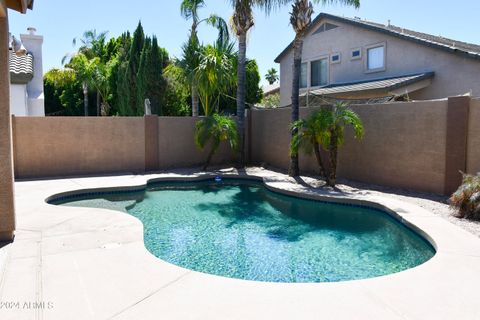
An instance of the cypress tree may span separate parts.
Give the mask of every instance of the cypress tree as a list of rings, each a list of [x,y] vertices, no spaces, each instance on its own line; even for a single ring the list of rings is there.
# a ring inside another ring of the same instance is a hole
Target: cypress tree
[[[148,77],[148,73],[149,63],[152,51],[151,40],[148,36],[145,40],[140,59],[139,67],[136,79],[137,79],[137,89],[136,93],[137,101],[136,105],[140,108],[140,107],[144,108],[144,102],[146,98],[150,98],[148,90],[148,84],[150,80]],[[138,115],[142,115],[142,113]]]
[[[127,99],[128,110],[131,115],[143,115],[143,104],[138,107],[137,100],[137,78],[140,61],[145,39],[143,28],[140,21],[134,33],[128,57],[128,64],[127,69],[125,75],[127,85],[124,93]]]
[[[148,68],[146,69],[148,82],[146,88],[147,94],[150,99],[152,107],[152,112],[159,115],[163,115],[162,107],[165,102],[165,95],[167,86],[167,82],[163,75],[163,71],[166,66],[168,59],[168,55],[165,49],[159,48],[157,38],[153,36],[151,49],[148,58],[148,63],[147,61]]]

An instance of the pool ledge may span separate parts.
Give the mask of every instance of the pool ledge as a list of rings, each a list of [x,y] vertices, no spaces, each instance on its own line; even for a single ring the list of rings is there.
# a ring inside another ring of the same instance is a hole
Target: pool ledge
[[[368,195],[351,195],[308,188],[279,173],[258,168],[250,168],[240,174],[227,170],[208,175],[224,175],[230,177],[263,180],[267,188],[273,191],[317,200],[352,203],[385,210],[430,241],[438,253],[430,260],[415,268],[395,274],[369,279],[333,283],[299,284],[266,283],[224,278],[191,271],[167,263],[151,255],[145,248],[143,242],[143,227],[140,221],[128,214],[102,209],[64,207],[49,205],[44,201],[55,195],[67,195],[88,190],[105,191],[114,189],[131,190],[145,187],[149,181],[168,180],[202,180],[206,174],[189,170],[175,170],[169,173],[134,176],[115,176],[16,182],[17,234],[14,242],[0,249],[0,301],[35,301],[51,303],[51,308],[30,309],[0,308],[0,318],[29,319],[159,319],[315,319],[320,318],[332,319],[480,319],[480,309],[476,297],[480,283],[480,239],[430,212],[412,204],[385,197]]]

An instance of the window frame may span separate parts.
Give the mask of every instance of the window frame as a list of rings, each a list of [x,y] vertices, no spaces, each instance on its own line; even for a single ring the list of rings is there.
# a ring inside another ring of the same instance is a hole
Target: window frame
[[[354,61],[357,60],[361,60],[363,55],[362,54],[362,48],[358,47],[360,48],[354,48],[350,50],[350,60]],[[358,51],[359,53],[359,55],[355,57],[354,55],[353,57],[353,53],[355,52]]]
[[[329,84],[330,82],[330,56],[328,55],[325,55],[313,58],[308,61],[308,74],[309,76],[307,80],[308,80],[308,89],[314,89],[323,87]],[[327,61],[326,66],[327,70],[326,71],[326,84],[314,86],[312,84],[312,63],[318,61],[322,61],[320,60],[325,60]]]
[[[340,64],[342,61],[342,56],[340,52],[337,52],[333,53],[330,57],[330,63],[333,64]],[[334,55],[335,56],[338,56],[338,60],[336,61],[333,60]]]
[[[366,58],[364,59],[365,61],[365,73],[372,73],[386,71],[386,65],[387,47],[386,42],[383,42],[374,44],[366,46],[365,47],[365,54]],[[377,49],[375,48],[383,48],[383,66],[379,68],[371,69],[369,69],[369,50],[373,49]]]
[[[309,88],[309,62],[307,61],[302,61],[300,67],[300,73],[299,84],[299,88],[300,90]],[[301,72],[303,64],[304,65],[306,65],[306,76],[305,87],[302,87],[302,72]]]

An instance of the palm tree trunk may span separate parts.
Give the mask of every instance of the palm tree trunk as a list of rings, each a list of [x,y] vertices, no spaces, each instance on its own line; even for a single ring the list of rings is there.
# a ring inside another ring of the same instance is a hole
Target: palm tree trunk
[[[210,164],[212,158],[217,148],[214,144],[212,147],[212,148],[209,153],[207,157],[206,163],[205,164],[202,169],[204,172],[207,169]]]
[[[191,88],[192,92],[192,117],[198,117],[199,115],[199,99],[197,87],[194,85],[193,84]]]
[[[334,128],[331,132],[329,151],[330,163],[330,177],[328,183],[331,187],[335,187],[336,183],[336,179],[337,159],[338,150],[337,139],[337,134],[335,129]]]
[[[238,67],[237,74],[238,78],[237,91],[237,121],[239,156],[239,165],[244,168],[245,164],[245,107],[246,85],[246,33],[241,33],[243,34],[238,35],[239,44],[238,59]]]
[[[96,95],[97,101],[97,116],[100,116],[101,114],[101,103],[100,94],[98,90],[97,91]]]
[[[292,123],[299,120],[299,98],[301,65],[302,55],[302,47],[303,41],[302,36],[297,34],[296,38],[295,38],[293,47],[294,53],[293,73],[292,94],[291,98],[292,102],[291,121]],[[299,163],[298,152],[291,154],[290,164],[289,171],[289,175],[293,177],[299,176]],[[292,130],[292,138],[297,134],[297,130]]]
[[[87,118],[88,116],[88,87],[86,83],[83,83],[83,87],[84,101],[84,114]]]
[[[314,144],[314,150],[318,166],[319,166],[320,172],[321,177],[325,178],[327,183],[328,185],[329,183],[329,177],[326,172],[325,167],[323,164],[322,157],[321,159],[320,147],[319,143],[315,141]]]

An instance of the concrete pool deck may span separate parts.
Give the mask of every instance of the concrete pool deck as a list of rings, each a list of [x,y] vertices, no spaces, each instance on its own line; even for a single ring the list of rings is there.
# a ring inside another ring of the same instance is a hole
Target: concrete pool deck
[[[172,265],[153,256],[145,249],[143,241],[143,227],[140,221],[125,213],[102,209],[55,206],[46,203],[45,199],[55,194],[84,189],[142,186],[149,180],[159,178],[192,178],[200,175],[189,170],[160,174],[58,179],[16,182],[16,198],[17,228],[15,241],[0,249],[0,319],[259,319],[480,319],[480,305],[477,300],[480,286],[480,239],[440,217],[412,204],[385,197],[362,195],[349,195],[311,188],[294,182],[283,174],[258,168],[252,168],[239,175],[246,177],[264,177],[267,187],[290,193],[301,193],[310,197],[335,198],[336,202],[352,198],[359,203],[374,202],[398,214],[406,223],[422,230],[435,244],[437,253],[431,260],[415,268],[391,275],[370,279],[331,283],[294,284],[255,282],[220,277],[192,271]]]

